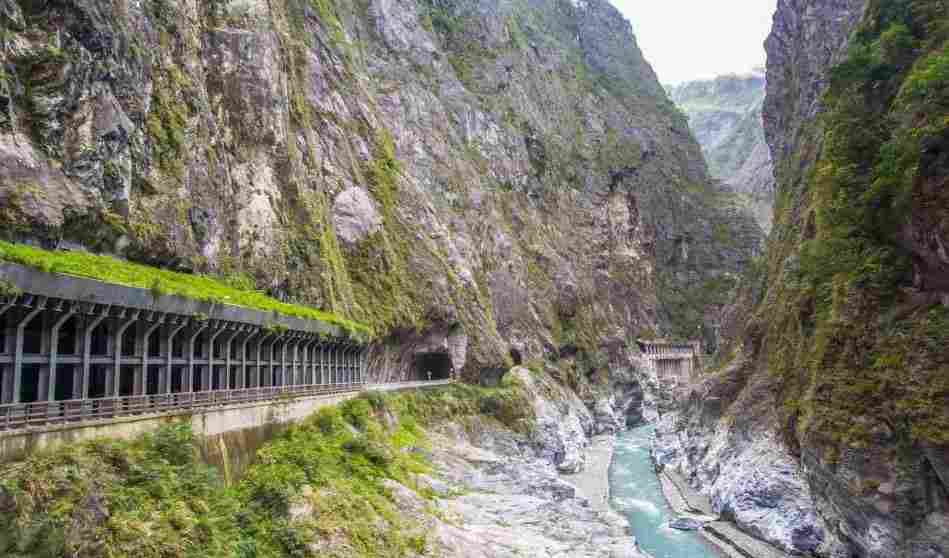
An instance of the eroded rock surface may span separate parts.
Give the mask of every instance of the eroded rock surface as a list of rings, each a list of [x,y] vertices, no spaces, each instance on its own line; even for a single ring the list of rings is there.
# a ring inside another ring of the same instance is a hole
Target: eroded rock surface
[[[560,2],[381,0],[360,3],[238,0],[207,2],[71,0],[49,3],[4,1],[0,6],[5,33],[0,58],[0,198],[0,234],[7,238],[107,252],[178,269],[253,276],[258,288],[369,323],[382,341],[373,348],[370,370],[395,379],[415,374],[411,350],[444,331],[462,329],[465,346],[450,349],[460,371],[473,381],[511,366],[515,349],[524,361],[580,353],[574,384],[624,365],[619,341],[646,329],[676,332],[712,331],[722,298],[761,240],[748,215],[738,213],[707,175],[701,152],[639,51],[629,24],[608,1]]]
[[[789,201],[779,208],[766,251],[767,273],[743,285],[737,303],[723,320],[726,343],[712,370],[659,425],[655,459],[679,471],[713,500],[716,509],[744,529],[789,551],[826,557],[932,557],[949,555],[949,492],[940,474],[947,441],[949,394],[946,389],[946,292],[938,256],[947,236],[931,226],[946,210],[945,199],[932,196],[944,155],[945,126],[927,127],[919,122],[944,117],[945,107],[926,104],[908,93],[931,62],[944,56],[943,37],[931,38],[928,32],[947,23],[944,10],[927,11],[923,2],[910,2],[906,11],[890,11],[896,4],[847,0],[786,0],[779,2],[770,38],[764,123],[775,166],[778,197]],[[881,48],[888,36],[911,26],[904,59],[886,53],[886,72],[879,71],[859,54]],[[895,144],[906,158],[892,163],[905,203],[878,194],[889,168],[885,165]],[[926,80],[928,91],[945,90],[945,79]],[[908,237],[939,238],[925,247]],[[874,269],[871,254],[888,254]]]
[[[767,232],[771,227],[774,198],[774,179],[770,150],[765,140],[762,113],[765,96],[765,71],[761,69],[745,74],[724,75],[714,79],[690,82],[671,88],[670,97],[689,117],[690,125],[706,156],[711,174],[743,197],[761,227]]]
[[[448,521],[435,520],[432,526],[433,537],[447,555],[463,557],[511,557],[515,556],[564,557],[643,558],[623,518],[611,510],[591,507],[589,502],[578,495],[575,487],[563,480],[549,461],[529,453],[521,456],[497,453],[471,445],[463,430],[449,428],[434,440],[433,459],[439,471],[453,488],[465,490],[462,495],[443,499],[438,507]],[[480,424],[481,435],[505,437],[509,435],[486,424]]]

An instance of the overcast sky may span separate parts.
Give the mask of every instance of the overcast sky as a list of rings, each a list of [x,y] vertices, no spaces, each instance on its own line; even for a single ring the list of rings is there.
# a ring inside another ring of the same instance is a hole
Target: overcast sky
[[[770,30],[772,16],[776,7],[776,0],[611,0],[631,22],[640,47],[663,84],[673,84],[696,79],[710,78],[720,74],[745,72],[765,63],[765,53],[762,45]]]

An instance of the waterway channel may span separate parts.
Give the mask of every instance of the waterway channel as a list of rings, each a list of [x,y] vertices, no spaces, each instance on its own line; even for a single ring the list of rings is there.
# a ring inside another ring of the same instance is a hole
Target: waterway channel
[[[652,425],[628,430],[617,437],[610,473],[611,503],[614,509],[626,516],[640,547],[655,558],[720,558],[720,554],[696,532],[679,531],[668,526],[676,517],[664,498],[659,480],[655,472],[650,456],[654,433]]]

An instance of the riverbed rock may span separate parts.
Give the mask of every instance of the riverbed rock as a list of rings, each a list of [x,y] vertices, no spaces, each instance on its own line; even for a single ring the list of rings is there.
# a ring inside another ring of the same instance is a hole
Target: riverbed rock
[[[699,529],[703,526],[703,522],[689,518],[678,518],[668,523],[669,528],[685,531],[694,531]]]
[[[535,373],[525,367],[516,367],[508,373],[514,381],[524,386],[525,392],[533,407],[535,423],[531,436],[531,441],[541,457],[550,461],[563,473],[575,473],[583,469],[585,458],[585,448],[588,442],[588,436],[593,433],[593,418],[589,410],[573,391],[558,384],[545,374]]]
[[[534,456],[514,457],[495,454],[492,459],[488,450],[472,447],[464,429],[445,426],[446,434],[433,436],[433,458],[440,475],[459,488],[461,495],[441,501],[438,510],[452,522],[436,521],[431,530],[438,545],[447,555],[467,557],[504,557],[527,556],[558,558],[576,557],[603,558],[644,558],[629,530],[626,520],[611,510],[593,510],[583,498],[579,498],[573,486],[561,479],[555,466],[545,459]],[[497,425],[483,424],[480,429],[496,429]],[[403,491],[394,491],[397,497]]]

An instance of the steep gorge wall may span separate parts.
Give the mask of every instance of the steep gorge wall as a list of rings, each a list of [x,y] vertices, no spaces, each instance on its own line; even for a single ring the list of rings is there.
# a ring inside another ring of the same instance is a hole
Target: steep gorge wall
[[[526,0],[218,0],[211,2],[60,0],[45,3],[0,0],[2,55],[0,69],[0,225],[6,238],[103,251],[162,266],[224,275],[242,286],[263,288],[279,297],[323,307],[369,324],[384,341],[374,350],[373,364],[391,379],[407,375],[414,352],[451,344],[452,362],[474,380],[485,371],[507,369],[513,349],[525,361],[563,355],[564,380],[575,387],[631,365],[625,345],[643,331],[692,337],[713,323],[739,272],[761,239],[756,226],[708,177],[699,148],[640,53],[627,21],[606,1]]]
[[[662,422],[656,458],[685,472],[740,526],[790,550],[823,556],[912,557],[944,556],[949,550],[948,438],[949,304],[945,282],[947,234],[944,225],[949,202],[945,196],[947,49],[949,13],[942,1],[790,0],[780,2],[767,48],[769,56],[764,123],[778,178],[775,222],[761,270],[748,276],[735,311],[725,321],[732,342],[720,356],[718,366],[693,392],[681,412]]]
[[[774,199],[774,179],[770,150],[765,140],[762,116],[765,94],[765,76],[763,71],[756,70],[746,74],[723,75],[714,79],[689,82],[670,88],[670,97],[689,117],[690,126],[701,146],[708,162],[711,175],[742,196],[757,221],[766,232],[770,231]]]

